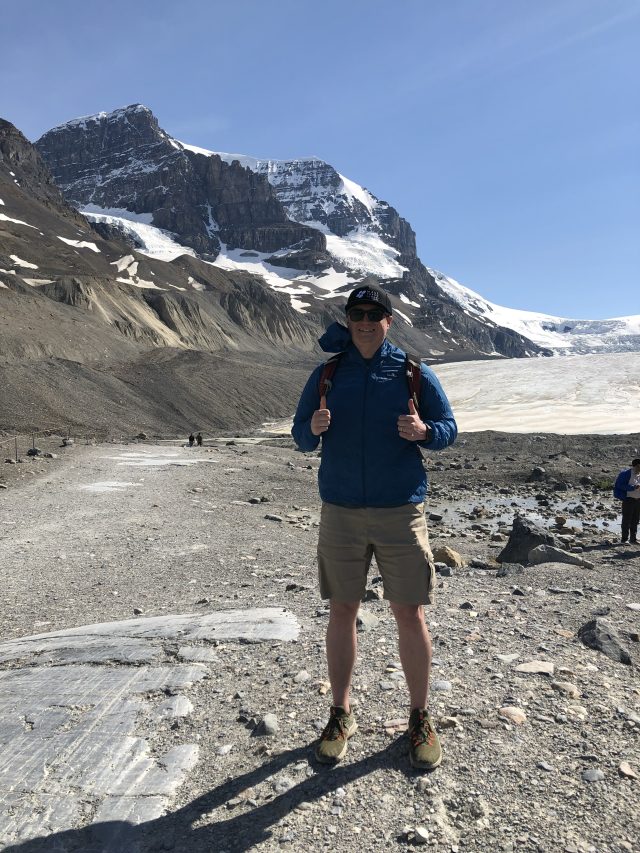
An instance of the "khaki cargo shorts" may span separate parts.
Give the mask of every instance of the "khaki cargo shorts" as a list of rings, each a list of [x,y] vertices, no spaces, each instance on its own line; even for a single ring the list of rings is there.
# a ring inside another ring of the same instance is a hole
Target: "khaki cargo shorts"
[[[364,596],[368,569],[374,555],[384,583],[384,598],[397,604],[432,604],[434,599],[435,569],[429,542],[423,504],[407,504],[396,507],[374,508],[352,508],[322,503],[318,545],[318,559],[320,592],[323,599],[331,598],[340,601],[359,601]]]

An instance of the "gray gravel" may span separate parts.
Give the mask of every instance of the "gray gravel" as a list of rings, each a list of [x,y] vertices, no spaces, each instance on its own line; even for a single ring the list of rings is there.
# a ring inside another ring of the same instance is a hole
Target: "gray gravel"
[[[154,732],[153,751],[196,742],[201,754],[167,815],[138,827],[122,828],[119,851],[185,851],[289,850],[376,851],[418,844],[449,851],[637,851],[640,782],[625,770],[640,772],[639,612],[630,605],[640,603],[640,549],[615,545],[618,530],[613,499],[590,484],[572,485],[584,455],[568,445],[565,469],[554,471],[555,460],[543,467],[570,483],[566,491],[555,490],[553,483],[524,484],[534,464],[529,447],[512,438],[500,446],[479,438],[438,455],[429,510],[443,519],[430,522],[433,545],[448,545],[462,555],[466,565],[439,579],[435,606],[429,610],[436,660],[432,706],[444,747],[444,764],[428,777],[409,769],[404,731],[408,708],[388,605],[374,596],[362,608],[377,617],[359,636],[361,654],[354,678],[354,700],[359,726],[344,763],[331,770],[314,764],[311,745],[325,721],[329,703],[323,651],[326,610],[315,589],[315,551],[319,505],[315,482],[319,459],[282,446],[221,445],[194,450],[178,448],[174,463],[200,459],[196,465],[151,465],[126,454],[155,452],[147,445],[76,447],[48,465],[39,476],[24,477],[0,493],[0,562],[2,566],[2,640],[97,622],[167,614],[206,613],[227,608],[286,607],[302,626],[298,642],[220,643],[210,667],[213,676],[186,691],[194,711]],[[497,577],[494,557],[504,545],[514,513],[513,503],[532,509],[561,539],[560,547],[580,550],[596,568],[553,563],[525,567],[517,577]],[[575,635],[580,627],[603,611],[632,655],[629,666],[585,646]],[[107,849],[96,828],[76,831],[4,849],[33,853],[47,850],[94,851]],[[534,660],[554,663],[554,676],[515,669]],[[553,519],[560,513],[569,519],[559,535]],[[540,439],[539,450],[553,448],[553,439]]]

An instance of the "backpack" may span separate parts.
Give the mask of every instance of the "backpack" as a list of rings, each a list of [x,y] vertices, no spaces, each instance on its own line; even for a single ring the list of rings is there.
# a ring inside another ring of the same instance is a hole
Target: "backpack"
[[[421,378],[420,362],[418,358],[405,353],[405,374],[410,397],[413,401],[417,411],[419,411],[419,398]],[[342,357],[344,353],[340,352],[330,358],[324,363],[319,382],[319,393],[320,397],[325,396],[331,390],[335,373]]]

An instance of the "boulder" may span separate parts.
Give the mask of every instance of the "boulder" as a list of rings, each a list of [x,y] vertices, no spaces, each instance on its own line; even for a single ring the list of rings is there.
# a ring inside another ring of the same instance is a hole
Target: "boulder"
[[[630,666],[632,662],[629,652],[624,647],[619,636],[612,625],[603,619],[596,618],[584,624],[577,632],[579,638],[586,646],[601,652],[611,659]]]
[[[528,555],[528,562],[533,565],[545,563],[564,563],[578,566],[586,568],[594,568],[594,563],[579,556],[554,546],[543,544],[532,548]]]
[[[532,549],[541,544],[554,545],[555,541],[553,535],[533,522],[520,516],[515,516],[507,545],[496,558],[499,563],[522,563],[527,561],[529,553]]]
[[[527,477],[527,482],[537,482],[544,481],[547,476],[546,471],[543,467],[537,466],[532,469],[532,470],[528,478]]]

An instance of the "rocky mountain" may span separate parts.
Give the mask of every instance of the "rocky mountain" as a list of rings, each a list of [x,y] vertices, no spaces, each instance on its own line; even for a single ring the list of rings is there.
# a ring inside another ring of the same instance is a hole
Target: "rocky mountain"
[[[439,272],[429,270],[439,287],[449,294],[467,314],[497,326],[507,326],[540,345],[562,355],[628,352],[640,352],[640,314],[602,320],[590,320],[560,317],[541,313],[513,309],[491,303],[478,294]]]
[[[327,302],[342,305],[344,294],[366,276],[375,275],[397,299],[400,342],[428,359],[475,357],[486,355],[522,356],[543,354],[547,351],[508,328],[497,328],[465,313],[438,285],[416,255],[415,236],[409,224],[391,207],[317,158],[288,161],[261,160],[211,151],[186,144],[166,134],[148,108],[138,105],[71,121],[46,133],[36,144],[66,198],[108,234],[128,235],[138,249],[153,255],[169,233],[176,244],[193,249],[203,259],[227,270],[242,269],[259,274],[273,290],[289,295],[292,306],[315,326],[326,316]]]

